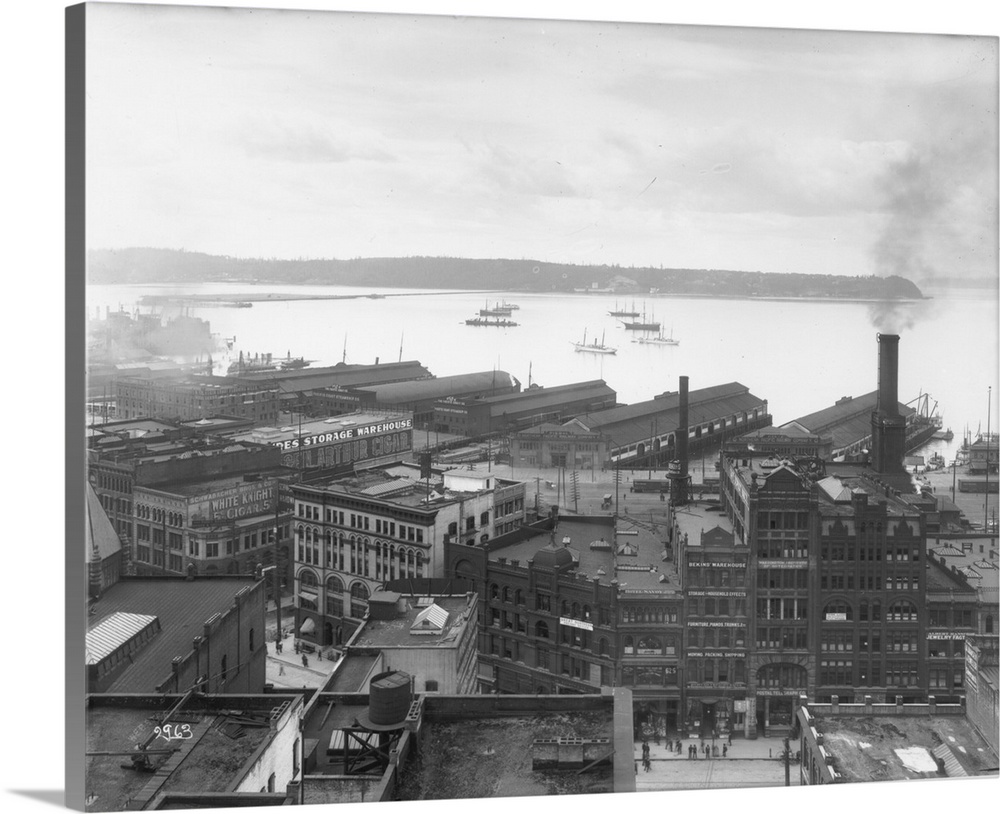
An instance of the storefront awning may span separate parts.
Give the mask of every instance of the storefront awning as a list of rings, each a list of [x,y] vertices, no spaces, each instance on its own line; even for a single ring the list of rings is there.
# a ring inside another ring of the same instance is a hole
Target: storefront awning
[[[315,621],[311,618],[307,618],[300,627],[300,634],[307,634],[312,633],[315,629]]]

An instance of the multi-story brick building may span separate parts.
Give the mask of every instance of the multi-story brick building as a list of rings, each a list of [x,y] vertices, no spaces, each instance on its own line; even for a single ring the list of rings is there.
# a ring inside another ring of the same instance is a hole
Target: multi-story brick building
[[[458,470],[432,473],[414,466],[399,464],[365,470],[353,476],[299,484],[293,488],[294,504],[295,575],[298,612],[296,630],[300,639],[309,646],[343,645],[368,612],[368,598],[386,582],[399,579],[445,576],[444,546],[449,542],[470,546],[493,538],[496,527],[518,526],[524,520],[524,485],[502,479],[491,473]]]
[[[134,490],[134,566],[137,575],[196,574],[253,574],[257,565],[278,565],[279,584],[287,582],[291,559],[290,528],[292,513],[286,490],[298,473],[280,467],[250,473],[206,478],[177,480],[153,485],[137,485]]]
[[[127,419],[150,417],[183,420],[206,418],[222,415],[249,419],[257,423],[277,422],[279,410],[279,390],[275,384],[265,380],[258,381],[242,377],[232,377],[183,375],[163,377],[143,376],[121,377],[115,380],[115,396],[117,413],[120,418]]]

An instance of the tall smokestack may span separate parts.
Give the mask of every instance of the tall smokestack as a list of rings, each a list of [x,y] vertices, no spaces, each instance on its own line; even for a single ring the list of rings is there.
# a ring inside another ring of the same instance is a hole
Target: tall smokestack
[[[878,385],[877,408],[879,414],[885,416],[898,416],[898,357],[899,335],[877,334],[878,348]]]
[[[904,461],[906,440],[906,421],[898,412],[898,355],[899,335],[878,334],[878,386],[876,407],[872,414],[871,465],[874,470],[881,473],[896,473],[905,471]]]
[[[675,446],[679,470],[671,473],[671,504],[676,505],[686,505],[688,501],[688,443],[689,401],[689,385],[687,376],[679,376],[678,425]]]

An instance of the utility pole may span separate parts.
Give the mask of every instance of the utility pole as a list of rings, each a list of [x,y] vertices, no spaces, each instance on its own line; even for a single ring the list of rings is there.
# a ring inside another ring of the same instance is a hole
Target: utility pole
[[[790,742],[788,738],[784,738],[784,745],[783,758],[785,774],[785,787],[790,786],[790,763],[791,757],[790,746]]]

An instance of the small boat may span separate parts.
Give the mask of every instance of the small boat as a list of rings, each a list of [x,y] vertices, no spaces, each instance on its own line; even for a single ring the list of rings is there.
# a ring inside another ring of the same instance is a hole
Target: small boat
[[[576,352],[587,352],[601,354],[616,354],[617,350],[604,344],[604,336],[602,332],[602,338],[600,344],[595,340],[592,344],[588,345],[586,341],[586,329],[582,341],[573,343]]]
[[[635,343],[643,344],[662,345],[674,346],[679,345],[679,340],[674,339],[672,333],[672,329],[669,337],[664,337],[662,331],[656,336],[640,336],[632,340]]]
[[[491,319],[481,316],[465,320],[465,325],[480,326],[503,327],[514,327],[519,324],[508,319],[495,318]]]
[[[615,317],[625,317],[632,318],[639,317],[640,313],[634,310],[634,300],[632,306],[632,310],[623,310],[619,309],[616,300],[615,310],[608,312],[608,315]]]

